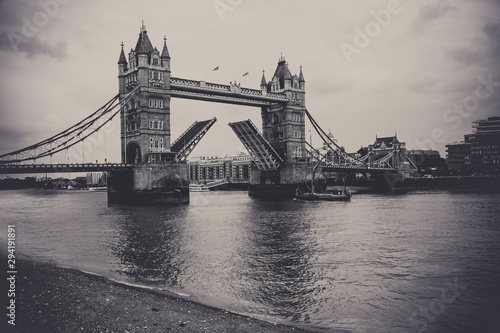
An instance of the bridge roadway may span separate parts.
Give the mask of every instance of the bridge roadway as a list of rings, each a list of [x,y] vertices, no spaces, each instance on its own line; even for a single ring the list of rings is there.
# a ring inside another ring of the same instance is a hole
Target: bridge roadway
[[[59,173],[82,172],[93,172],[119,170],[127,170],[132,168],[133,164],[113,163],[76,163],[74,164],[0,164],[0,174],[12,174],[35,173]],[[374,173],[396,172],[396,169],[354,165],[322,165],[322,172],[347,172]]]
[[[74,164],[4,164],[0,164],[0,174],[11,174],[34,173],[59,173],[82,172],[97,172],[101,171],[124,170],[132,169],[132,164],[110,163],[76,163]]]

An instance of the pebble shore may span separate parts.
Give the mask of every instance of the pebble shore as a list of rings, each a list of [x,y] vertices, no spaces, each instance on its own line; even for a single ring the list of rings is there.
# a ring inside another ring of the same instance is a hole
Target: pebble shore
[[[80,271],[31,261],[18,261],[18,275],[16,285],[16,326],[8,325],[7,332],[36,333],[55,332],[117,332],[122,333],[131,332],[212,332],[216,333],[261,332],[312,332],[304,329],[259,320],[154,291],[147,290],[110,281],[102,277],[84,273]]]

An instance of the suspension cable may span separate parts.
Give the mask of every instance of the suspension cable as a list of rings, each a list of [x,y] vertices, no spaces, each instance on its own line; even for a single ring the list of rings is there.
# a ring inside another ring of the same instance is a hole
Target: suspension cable
[[[119,93],[95,112],[81,121],[67,129],[49,138],[27,147],[7,154],[0,155],[0,163],[10,163],[31,160],[55,154],[65,149],[67,149],[84,140],[95,133],[109,122],[120,112],[122,108],[139,90],[139,85],[124,98],[119,101]],[[99,119],[106,119],[102,124],[97,123]],[[36,152],[37,148],[43,150],[39,153]],[[94,124],[97,124],[97,128],[95,128]]]

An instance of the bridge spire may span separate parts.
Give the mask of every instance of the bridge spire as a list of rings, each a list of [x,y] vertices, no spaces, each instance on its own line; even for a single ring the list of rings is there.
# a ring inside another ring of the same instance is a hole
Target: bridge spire
[[[265,76],[265,72],[266,71],[262,70],[262,75],[260,87],[261,87],[261,90],[267,90],[267,82]]]
[[[299,82],[305,82],[305,81],[302,70],[302,65],[300,65],[300,71],[299,78]]]
[[[127,61],[124,53],[124,44],[122,41],[121,46],[121,51],[118,63],[120,65],[127,65]]]
[[[170,57],[166,42],[167,39],[165,35],[164,37],[164,43],[162,52],[161,57],[163,59],[170,59]]]

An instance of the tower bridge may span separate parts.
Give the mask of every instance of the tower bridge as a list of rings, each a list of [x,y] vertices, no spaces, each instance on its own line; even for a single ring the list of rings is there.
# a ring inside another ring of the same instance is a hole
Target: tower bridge
[[[250,172],[249,195],[291,195],[297,186],[311,177],[313,160],[321,160],[321,155],[307,148],[305,122],[307,118],[323,140],[330,154],[337,155],[344,165],[322,163],[328,170],[378,173],[395,170],[381,165],[368,166],[365,161],[355,159],[349,155],[327,136],[305,107],[305,80],[301,65],[298,74],[293,75],[284,57],[280,57],[271,80],[267,81],[263,70],[259,89],[246,88],[235,82],[228,85],[180,78],[171,76],[171,59],[165,37],[161,52],[153,46],[143,23],[135,47],[130,49],[127,57],[122,42],[118,63],[119,94],[83,121],[56,135],[37,144],[0,156],[0,172],[30,172],[104,170],[108,171],[108,199],[109,203],[118,202],[176,203],[189,202],[189,170],[185,160],[215,122],[216,118],[195,123],[171,144],[171,98],[178,98],[256,107],[260,109],[262,122],[262,132],[249,120],[229,124],[237,136],[252,155],[254,162]],[[79,163],[62,166],[38,165],[27,167],[19,164],[55,154],[71,147],[95,134],[119,113],[120,120],[121,163],[115,165],[105,164],[86,165]]]

